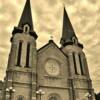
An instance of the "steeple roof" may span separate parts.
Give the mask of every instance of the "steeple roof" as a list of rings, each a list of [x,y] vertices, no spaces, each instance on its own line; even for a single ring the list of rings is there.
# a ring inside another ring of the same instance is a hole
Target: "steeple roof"
[[[32,16],[31,9],[30,0],[27,0],[22,14],[20,21],[18,25],[19,28],[22,28],[24,24],[29,24],[32,32],[33,30],[33,25]]]
[[[69,18],[67,13],[65,7],[64,8],[63,20],[63,24],[62,37],[60,43],[63,45],[68,42],[72,42],[73,41],[73,37],[74,38],[78,39],[77,38],[75,34],[74,30]]]
[[[29,34],[35,38],[36,40],[37,38],[38,37],[33,28],[33,24],[32,17],[31,9],[30,0],[27,0],[25,6],[21,17],[19,23],[17,27],[15,27],[12,33],[13,35],[17,33],[23,33],[24,30],[23,26],[28,24],[30,26],[29,29]]]

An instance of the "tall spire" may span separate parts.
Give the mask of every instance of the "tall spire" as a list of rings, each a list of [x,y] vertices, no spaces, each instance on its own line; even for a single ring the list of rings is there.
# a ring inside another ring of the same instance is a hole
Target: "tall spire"
[[[27,0],[25,6],[21,17],[19,22],[18,27],[15,27],[12,33],[13,35],[17,33],[23,33],[25,30],[26,27],[28,33],[36,39],[38,38],[36,37],[38,37],[33,28],[33,24],[32,17],[31,9],[30,0]],[[28,25],[28,26],[27,27],[27,25]]]
[[[33,25],[32,16],[31,9],[30,0],[27,0],[22,14],[20,21],[18,25],[19,28],[22,28],[24,24],[29,24],[30,26],[31,31],[33,31]]]
[[[69,42],[73,42],[73,39],[76,39],[77,41],[77,38],[75,34],[74,30],[70,21],[67,13],[65,8],[64,6],[64,10],[63,21],[63,26],[62,37],[60,42],[63,46],[64,45]]]

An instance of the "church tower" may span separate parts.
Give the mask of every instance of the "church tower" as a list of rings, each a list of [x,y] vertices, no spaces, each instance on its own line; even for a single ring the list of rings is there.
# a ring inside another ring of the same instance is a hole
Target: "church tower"
[[[35,32],[33,27],[32,16],[31,11],[30,0],[27,0],[21,17],[20,21],[18,25],[18,27],[15,27],[12,33],[11,44],[11,50],[9,56],[8,65],[6,73],[5,81],[4,96],[3,100],[36,100],[36,67],[37,57],[36,42],[37,36]]]
[[[87,63],[85,55],[83,51],[83,45],[81,43],[80,44],[76,35],[69,19],[66,11],[64,7],[63,23],[62,37],[60,42],[62,46],[61,48],[65,55],[68,56],[68,60],[69,72],[69,80],[70,94],[70,98],[71,96],[70,100],[94,100],[94,90],[93,90],[91,81],[90,77]]]

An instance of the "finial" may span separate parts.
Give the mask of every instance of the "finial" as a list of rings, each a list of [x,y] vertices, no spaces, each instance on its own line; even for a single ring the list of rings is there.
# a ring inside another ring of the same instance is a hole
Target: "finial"
[[[53,36],[51,34],[50,39],[53,40]]]
[[[53,42],[53,36],[54,35],[50,34],[50,38],[49,43]]]

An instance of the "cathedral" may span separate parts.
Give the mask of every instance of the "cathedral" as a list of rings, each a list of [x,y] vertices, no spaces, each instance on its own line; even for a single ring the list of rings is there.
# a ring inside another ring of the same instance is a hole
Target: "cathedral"
[[[6,75],[3,82],[1,80],[0,85],[0,100],[95,100],[94,91],[92,84],[86,59],[86,57],[83,51],[83,45],[79,42],[77,37],[72,26],[65,8],[64,9],[63,17],[62,36],[60,40],[60,42],[61,46],[59,48],[56,44],[51,38],[46,45],[39,49],[36,47],[38,35],[37,34],[34,30],[32,19],[30,0],[27,0],[21,17],[18,26],[13,29],[11,40],[11,49],[9,55],[7,68],[6,73]]]

